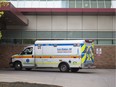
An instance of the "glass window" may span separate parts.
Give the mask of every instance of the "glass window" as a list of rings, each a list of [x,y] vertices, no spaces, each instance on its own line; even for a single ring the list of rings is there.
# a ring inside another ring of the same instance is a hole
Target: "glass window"
[[[15,38],[19,39],[22,38],[22,32],[20,31],[15,31],[9,30],[7,31],[2,31],[2,33],[3,37],[1,38],[8,39],[12,39],[10,38],[15,39],[13,38],[17,39]]]
[[[98,32],[98,38],[113,38],[113,32],[111,31],[100,31],[102,32]]]
[[[116,46],[116,38],[114,41],[113,39],[113,44],[115,44]]]
[[[36,38],[36,31],[23,31],[22,34],[22,38],[25,39]]]
[[[19,0],[17,6],[19,8],[24,8],[25,6],[25,1],[23,0]]]
[[[16,44],[22,44],[22,39],[13,39],[13,43]]]
[[[116,38],[116,31],[113,31],[113,38]]]
[[[0,44],[22,44],[22,39],[1,39],[0,42]]]
[[[98,44],[105,44],[103,45],[108,44],[112,44],[112,40],[98,40]]]
[[[114,0],[112,0],[112,6],[110,7],[115,8],[116,8],[116,1]]]
[[[59,31],[55,31],[53,32],[52,33],[52,38],[55,39],[53,38],[59,39],[63,39],[67,38],[67,32],[62,32],[64,31],[60,32],[61,31],[57,32]]]
[[[47,6],[46,7],[47,3],[46,0],[40,0],[39,3],[39,7],[42,8],[46,8]]]
[[[71,31],[69,32],[68,33],[68,38],[75,39],[82,39],[82,32],[80,31],[74,32],[76,31]]]
[[[90,8],[90,4],[89,0],[83,0],[83,7],[86,8]]]
[[[32,8],[38,8],[39,6],[39,1],[37,0],[33,0],[32,4]]]
[[[104,3],[105,5],[104,1],[105,0],[98,0],[98,8],[105,8]]]
[[[76,8],[82,8],[82,0],[76,0]]]
[[[107,8],[111,8],[111,2],[113,1],[109,0],[105,0],[106,9]]]
[[[97,44],[98,42],[98,40],[94,40],[94,44]]]
[[[40,31],[38,32],[37,33],[37,39],[51,39],[51,32],[47,31],[49,32]]]
[[[69,8],[75,8],[75,0],[69,0]]]
[[[61,7],[64,8],[68,8],[69,7],[68,3],[69,5],[69,0],[61,0]]]
[[[83,31],[83,38],[87,38],[85,39],[92,38],[97,38],[97,32],[95,31]]]
[[[34,44],[35,40],[36,39],[23,39],[22,43],[23,41],[23,44]]]
[[[32,6],[32,0],[25,0],[25,8],[31,8]]]
[[[13,44],[13,39],[1,39],[0,42],[0,44]]]
[[[47,0],[46,7],[49,8],[53,8],[54,2],[53,0]]]
[[[23,51],[22,51],[21,55],[31,55],[33,52],[33,47],[29,47],[31,48],[27,48]]]
[[[91,0],[91,8],[97,8],[97,0]]]
[[[62,1],[60,0],[54,0],[54,2],[53,7],[56,8],[61,8],[62,6]]]

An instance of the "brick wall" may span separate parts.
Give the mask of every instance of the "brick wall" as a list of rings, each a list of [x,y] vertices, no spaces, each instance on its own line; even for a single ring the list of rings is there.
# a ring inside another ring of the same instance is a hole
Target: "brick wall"
[[[116,68],[116,46],[113,46],[109,45],[111,46],[95,46],[95,64],[97,68]],[[102,50],[102,54],[101,55],[97,55],[96,52],[96,48],[101,48]]]
[[[22,51],[24,46],[22,45],[0,45],[0,68],[8,68],[9,66],[10,59],[12,55],[17,54],[19,54],[21,51],[21,49]]]
[[[96,54],[96,48],[101,48],[102,50],[102,54],[100,55],[95,54],[95,63],[96,68],[116,68],[116,63],[115,65],[116,61],[116,54],[115,56],[116,52],[115,50],[116,46],[95,46],[95,52]],[[26,45],[0,45],[0,68],[9,68],[9,65],[10,59],[12,55],[20,53],[22,50]]]

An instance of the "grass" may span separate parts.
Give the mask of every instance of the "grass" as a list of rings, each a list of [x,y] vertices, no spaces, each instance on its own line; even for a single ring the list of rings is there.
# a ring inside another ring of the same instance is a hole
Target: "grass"
[[[0,82],[0,87],[63,87],[61,86],[52,85],[42,84],[31,83],[21,82]]]

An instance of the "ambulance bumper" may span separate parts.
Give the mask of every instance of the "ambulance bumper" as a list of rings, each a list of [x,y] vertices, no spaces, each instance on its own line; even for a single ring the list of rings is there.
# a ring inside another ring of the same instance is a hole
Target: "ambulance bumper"
[[[92,69],[96,68],[96,66],[92,64],[86,64],[82,65],[82,68],[87,69]]]

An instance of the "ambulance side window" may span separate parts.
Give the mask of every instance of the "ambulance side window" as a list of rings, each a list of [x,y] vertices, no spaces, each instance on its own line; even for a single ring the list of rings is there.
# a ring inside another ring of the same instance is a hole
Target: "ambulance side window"
[[[21,52],[21,55],[31,55],[33,51],[33,47],[29,47],[31,48],[26,48],[25,50]]]
[[[38,44],[38,49],[41,49],[41,44]]]

